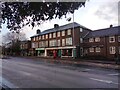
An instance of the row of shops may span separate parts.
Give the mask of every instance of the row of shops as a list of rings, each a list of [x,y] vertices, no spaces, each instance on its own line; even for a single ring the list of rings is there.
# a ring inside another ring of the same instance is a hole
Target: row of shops
[[[35,56],[46,57],[53,57],[56,52],[56,57],[76,57],[76,47],[72,47],[74,46],[70,47],[63,47],[49,48],[39,48],[33,49],[31,50],[31,54]]]

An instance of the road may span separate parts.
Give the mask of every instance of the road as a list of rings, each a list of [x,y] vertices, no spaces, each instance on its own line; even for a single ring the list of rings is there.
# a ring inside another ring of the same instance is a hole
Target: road
[[[10,59],[4,59],[3,58],[1,67],[2,71],[2,82],[5,86],[6,85],[11,88],[118,88],[119,85],[118,80],[118,73],[116,70],[104,69],[89,67],[78,67],[68,66],[51,63],[47,63],[40,60],[36,60],[24,58],[16,57],[10,57]]]

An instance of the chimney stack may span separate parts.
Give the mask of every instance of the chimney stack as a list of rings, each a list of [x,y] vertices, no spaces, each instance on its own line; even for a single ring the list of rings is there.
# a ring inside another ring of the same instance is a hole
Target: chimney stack
[[[39,29],[37,29],[36,34],[40,34],[41,32],[41,30]]]
[[[54,24],[54,28],[59,28],[59,25],[58,24]]]
[[[112,25],[111,23],[110,28],[114,26]]]

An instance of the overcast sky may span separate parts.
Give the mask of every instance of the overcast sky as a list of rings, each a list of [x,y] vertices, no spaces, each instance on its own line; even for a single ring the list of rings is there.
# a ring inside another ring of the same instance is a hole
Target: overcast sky
[[[74,22],[76,22],[90,29],[95,30],[104,28],[108,28],[111,24],[114,26],[118,26],[118,1],[120,0],[98,0],[100,1],[96,0],[88,0],[85,5],[86,6],[78,9],[80,10],[76,10],[74,14]],[[55,27],[54,26],[54,24],[59,24],[60,26],[63,25],[73,22],[73,19],[72,19],[69,23],[66,19],[70,17],[73,18],[72,14],[68,14],[67,17],[67,18],[58,19],[54,19],[50,21],[47,21],[42,24],[38,27],[36,27],[33,29],[30,28],[26,26],[27,27],[24,27],[22,31],[26,33],[27,38],[30,39],[29,37],[35,34],[36,34],[36,30],[39,29],[42,31],[48,29]],[[3,25],[2,32],[2,34],[4,34],[9,31],[5,28],[5,25]]]

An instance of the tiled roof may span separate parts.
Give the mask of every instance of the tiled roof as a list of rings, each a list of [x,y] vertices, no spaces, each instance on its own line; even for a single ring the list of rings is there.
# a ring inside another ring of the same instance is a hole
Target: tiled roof
[[[73,28],[73,23],[71,23],[61,26],[58,27],[60,28],[54,28],[48,29],[44,31],[39,34],[37,34],[31,37],[35,37],[36,36],[45,34],[53,32],[65,30],[71,28]],[[89,29],[75,22],[74,23],[74,27],[81,27],[89,30]]]
[[[100,37],[109,36],[116,35],[120,35],[120,26],[115,26],[117,27],[114,27],[102,29],[92,31],[84,38],[96,37]]]

